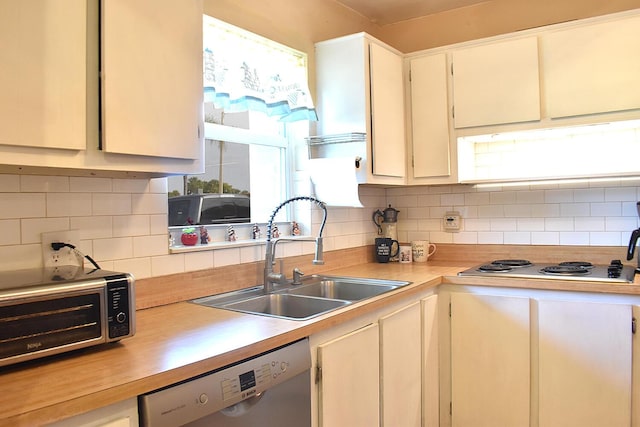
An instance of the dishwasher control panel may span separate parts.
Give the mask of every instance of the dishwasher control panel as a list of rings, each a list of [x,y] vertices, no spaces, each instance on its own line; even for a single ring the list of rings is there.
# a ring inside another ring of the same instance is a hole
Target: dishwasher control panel
[[[138,397],[142,426],[160,427],[179,426],[222,410],[247,399],[258,398],[266,390],[311,369],[311,359],[308,338],[294,343],[266,352],[238,363]]]

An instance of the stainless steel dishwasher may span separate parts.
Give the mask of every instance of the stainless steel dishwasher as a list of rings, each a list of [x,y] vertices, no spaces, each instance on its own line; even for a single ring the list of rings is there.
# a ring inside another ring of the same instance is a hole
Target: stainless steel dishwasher
[[[267,427],[305,427],[311,425],[310,379],[311,358],[308,339],[303,339],[195,378],[140,396],[139,401],[140,421],[142,426],[161,427],[179,426],[240,427],[256,426]]]

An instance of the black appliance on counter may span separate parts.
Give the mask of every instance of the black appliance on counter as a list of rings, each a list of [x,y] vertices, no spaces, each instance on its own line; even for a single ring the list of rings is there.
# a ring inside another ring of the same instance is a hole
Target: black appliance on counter
[[[628,248],[627,256],[627,260],[632,260],[634,256],[635,248],[637,243],[640,238],[640,228],[632,232]],[[638,258],[636,272],[640,272],[640,250],[638,253]],[[637,211],[640,218],[640,202],[637,202]]]
[[[569,261],[556,264],[548,263],[534,263],[528,260],[518,259],[505,259],[488,262],[458,273],[458,276],[472,276],[538,279],[553,279],[587,281],[591,281],[611,283],[634,283],[635,268],[629,266],[624,266],[620,260],[612,260],[609,265],[599,265],[581,261]]]

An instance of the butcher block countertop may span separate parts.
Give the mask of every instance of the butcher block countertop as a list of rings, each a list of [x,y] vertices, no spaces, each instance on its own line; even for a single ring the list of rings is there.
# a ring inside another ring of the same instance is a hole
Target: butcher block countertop
[[[137,311],[137,331],[135,336],[114,344],[108,344],[6,367],[0,368],[0,425],[23,426],[41,425],[112,404],[207,372],[310,335],[383,307],[388,304],[419,294],[442,283],[465,285],[505,286],[640,295],[640,283],[616,285],[556,280],[527,280],[456,277],[457,273],[478,263],[431,261],[425,264],[369,263],[324,272],[329,275],[335,275],[409,281],[413,283],[391,292],[306,321],[295,321],[240,313],[196,305],[188,302],[179,302]]]

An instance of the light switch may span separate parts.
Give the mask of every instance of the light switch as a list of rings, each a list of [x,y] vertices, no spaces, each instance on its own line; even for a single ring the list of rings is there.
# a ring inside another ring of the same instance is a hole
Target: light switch
[[[443,219],[443,229],[448,232],[453,232],[461,230],[461,217],[459,212],[454,211],[452,212],[447,212]]]

